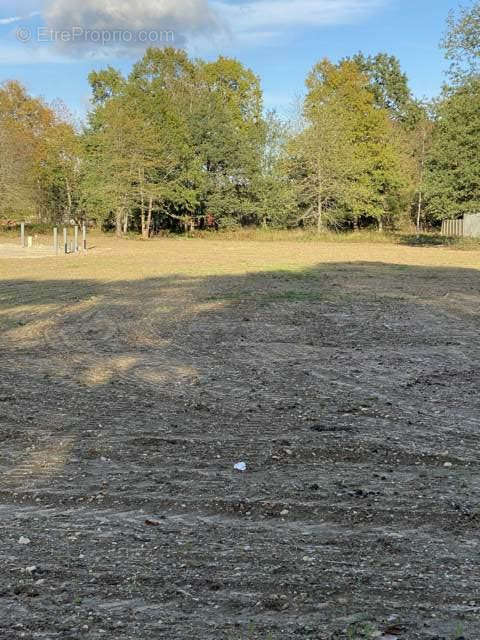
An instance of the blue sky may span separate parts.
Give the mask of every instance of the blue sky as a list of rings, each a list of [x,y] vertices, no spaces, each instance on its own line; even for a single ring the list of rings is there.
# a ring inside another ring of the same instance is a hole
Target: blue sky
[[[384,51],[397,55],[409,77],[413,92],[419,97],[432,97],[440,91],[447,65],[438,45],[444,30],[448,11],[458,5],[455,0],[109,0],[32,0],[3,0],[0,6],[0,81],[14,78],[22,81],[33,94],[42,96],[49,101],[60,98],[78,115],[83,115],[88,108],[89,92],[87,77],[89,70],[110,64],[127,72],[133,61],[141,55],[143,44],[131,43],[141,37],[163,37],[163,31],[173,30],[176,45],[185,47],[192,55],[211,59],[220,54],[237,57],[260,75],[265,94],[266,106],[286,115],[292,111],[296,97],[302,94],[306,73],[319,58],[328,57],[334,60],[361,50],[368,54]],[[122,44],[101,45],[87,31],[104,34],[133,32],[133,36],[121,36]],[[29,41],[20,42],[19,37]]]

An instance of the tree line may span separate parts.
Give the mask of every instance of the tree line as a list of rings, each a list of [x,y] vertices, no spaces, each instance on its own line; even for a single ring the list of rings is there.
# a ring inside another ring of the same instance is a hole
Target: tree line
[[[471,7],[451,15],[443,47],[452,64],[448,82],[439,98],[427,103],[415,99],[397,58],[382,52],[372,57],[360,53],[335,63],[325,58],[316,63],[307,77],[305,97],[297,115],[289,123],[264,109],[260,79],[237,60],[223,57],[211,62],[190,58],[182,49],[149,49],[126,77],[112,67],[90,73],[92,104],[86,123],[76,127],[62,103],[50,105],[32,96],[15,80],[0,87],[0,219],[27,219],[55,223],[91,220],[118,233],[139,232],[146,238],[162,230],[225,229],[248,225],[281,228],[314,226],[318,231],[374,226],[380,230],[416,226],[418,230],[433,227],[443,219],[480,211],[480,165],[477,160],[480,138],[480,1]]]

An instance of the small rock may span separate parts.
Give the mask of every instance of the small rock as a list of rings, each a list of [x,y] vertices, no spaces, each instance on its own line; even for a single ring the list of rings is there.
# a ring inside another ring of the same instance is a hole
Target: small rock
[[[153,519],[146,519],[145,521],[145,525],[157,527],[161,525],[161,523],[159,520]]]
[[[240,462],[236,464],[235,463],[234,468],[235,470],[241,472],[246,472],[247,468],[247,466],[245,462]]]
[[[453,466],[451,462],[445,462],[443,466],[446,468],[451,468]]]
[[[281,516],[285,516],[289,514],[289,510],[287,509],[283,509],[285,510],[282,510],[280,514]]]
[[[23,536],[21,536],[18,541],[18,544],[23,545],[29,545],[31,542],[32,541],[28,538]]]

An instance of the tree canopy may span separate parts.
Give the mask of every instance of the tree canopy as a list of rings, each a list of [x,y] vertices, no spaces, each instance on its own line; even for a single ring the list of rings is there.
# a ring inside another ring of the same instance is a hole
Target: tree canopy
[[[212,61],[190,58],[184,50],[149,48],[127,76],[110,66],[90,73],[91,107],[83,127],[76,127],[62,103],[51,105],[29,95],[17,81],[0,86],[0,217],[36,219],[58,223],[90,219],[120,234],[135,231],[146,237],[163,230],[224,229],[247,225],[280,227],[313,226],[317,229],[352,229],[373,225],[380,229],[416,224],[417,230],[480,208],[480,177],[476,160],[480,143],[480,71],[480,1],[450,16],[444,43],[447,57],[453,62],[451,81],[439,99],[428,105],[415,99],[397,57],[384,52],[368,56],[360,52],[337,63],[325,58],[314,64],[307,77],[300,122],[296,127],[264,108],[261,80],[238,60],[222,56]]]

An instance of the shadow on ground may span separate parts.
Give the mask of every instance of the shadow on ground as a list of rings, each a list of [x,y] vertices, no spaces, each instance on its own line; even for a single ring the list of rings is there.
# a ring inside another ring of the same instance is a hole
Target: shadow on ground
[[[410,246],[427,247],[446,247],[472,249],[480,247],[480,241],[478,238],[458,237],[444,236],[432,234],[408,234],[408,235],[399,235],[399,244]]]

